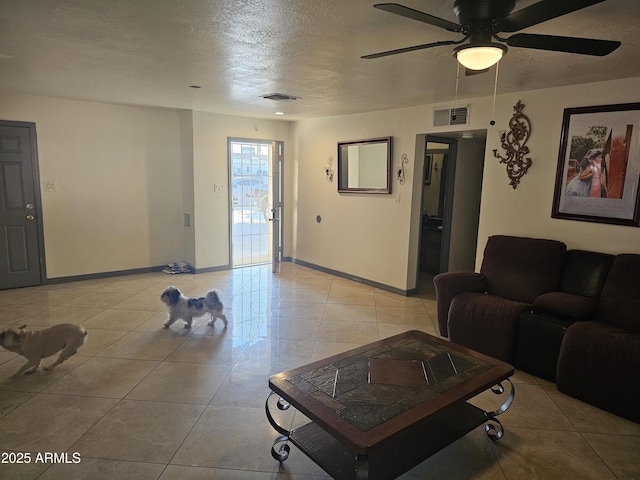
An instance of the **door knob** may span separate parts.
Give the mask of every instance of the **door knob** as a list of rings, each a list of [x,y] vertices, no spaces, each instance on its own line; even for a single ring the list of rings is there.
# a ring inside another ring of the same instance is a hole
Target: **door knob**
[[[24,207],[27,209],[32,210],[34,208],[33,204],[29,203]]]
[[[32,221],[34,220],[34,216],[32,215],[27,215],[26,218],[27,220]]]

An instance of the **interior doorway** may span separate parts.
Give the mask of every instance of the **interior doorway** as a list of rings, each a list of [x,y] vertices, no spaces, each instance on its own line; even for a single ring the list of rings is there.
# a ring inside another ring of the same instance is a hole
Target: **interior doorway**
[[[278,142],[244,139],[229,139],[230,179],[231,257],[233,268],[270,263],[274,265],[273,270],[277,272],[277,265],[280,259],[281,245],[281,234],[280,212],[282,207],[281,194],[281,168],[283,144]]]
[[[431,279],[436,274],[451,271],[473,271],[475,266],[486,139],[486,130],[454,132],[433,135],[418,135],[416,152],[423,154],[424,178],[422,184],[422,214],[420,218],[420,247],[417,285],[420,292],[422,282],[428,281],[431,287]]]

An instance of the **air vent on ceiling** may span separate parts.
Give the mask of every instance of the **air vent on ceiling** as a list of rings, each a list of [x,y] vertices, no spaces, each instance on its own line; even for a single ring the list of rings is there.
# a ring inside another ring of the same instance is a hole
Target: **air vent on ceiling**
[[[300,97],[293,96],[285,94],[279,93],[271,93],[273,94],[269,94],[261,96],[261,98],[277,101],[293,101],[299,99]]]
[[[434,126],[468,125],[468,106],[461,107],[438,109],[434,109]]]

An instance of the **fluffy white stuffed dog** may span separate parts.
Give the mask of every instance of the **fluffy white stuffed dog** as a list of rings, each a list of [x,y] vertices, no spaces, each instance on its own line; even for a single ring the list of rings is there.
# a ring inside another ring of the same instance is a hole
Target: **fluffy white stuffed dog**
[[[204,297],[187,297],[180,292],[176,287],[169,287],[163,291],[160,298],[167,307],[169,318],[164,324],[164,328],[169,328],[176,320],[181,319],[185,322],[185,328],[191,328],[192,323],[194,318],[200,317],[206,314],[210,315],[210,319],[207,325],[213,325],[216,319],[220,317],[226,327],[228,322],[226,317],[223,312],[225,307],[220,299],[218,290],[209,290]]]
[[[23,373],[29,374],[33,373],[39,368],[42,359],[61,351],[56,361],[43,369],[51,370],[75,354],[84,343],[88,332],[79,325],[67,323],[68,324],[58,324],[48,328],[32,331],[25,331],[25,325],[17,329],[8,328],[0,332],[0,345],[7,350],[23,355],[28,361],[12,377],[14,378]]]

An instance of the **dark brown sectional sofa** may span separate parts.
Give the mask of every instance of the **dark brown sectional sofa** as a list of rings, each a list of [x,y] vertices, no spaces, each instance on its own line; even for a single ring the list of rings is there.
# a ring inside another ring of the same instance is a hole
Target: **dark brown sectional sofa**
[[[480,272],[447,272],[434,277],[440,334],[452,341],[513,364],[517,368],[556,382],[558,389],[562,392],[629,419],[640,422],[637,393],[640,388],[640,254],[613,255],[582,250],[567,250],[565,243],[554,240],[498,235],[488,238]]]

